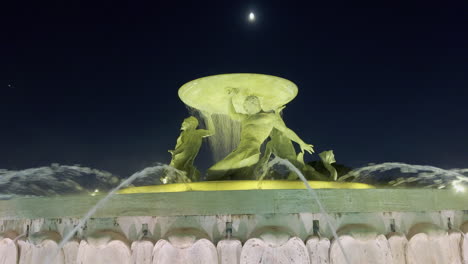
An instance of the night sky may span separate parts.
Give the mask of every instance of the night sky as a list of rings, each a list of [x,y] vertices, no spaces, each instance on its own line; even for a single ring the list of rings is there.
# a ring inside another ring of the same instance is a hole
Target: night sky
[[[174,147],[182,120],[188,116],[188,111],[177,95],[178,87],[191,80],[214,74],[244,72],[270,74],[288,79],[297,84],[300,93],[284,110],[284,121],[318,152],[333,148],[338,163],[354,167],[387,161],[436,166],[444,168],[468,167],[468,2],[434,1],[303,1],[219,1],[150,1],[146,3],[130,2],[38,1],[34,4],[18,1],[0,6],[0,120],[0,168],[14,170],[48,165],[55,162],[68,165],[78,164],[108,171],[124,177],[157,162],[169,162],[170,154],[166,151]],[[204,147],[197,160],[198,167],[205,168],[210,164],[210,155]],[[249,23],[247,17],[252,10],[256,15],[256,23]],[[317,155],[309,156],[308,160],[318,159]]]

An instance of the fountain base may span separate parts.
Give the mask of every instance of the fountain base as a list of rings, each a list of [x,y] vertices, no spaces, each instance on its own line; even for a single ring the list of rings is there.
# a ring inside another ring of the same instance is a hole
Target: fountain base
[[[66,244],[55,263],[106,263],[133,263],[205,263],[277,263],[284,259],[295,260],[289,263],[346,263],[325,222],[325,218],[306,190],[271,189],[266,190],[194,191],[179,192],[120,194],[112,197],[106,207],[99,209],[76,234],[74,239]],[[415,189],[318,189],[317,193],[338,230],[340,240],[353,263],[462,263],[468,259],[468,195],[447,190]],[[63,197],[21,198],[0,201],[0,253],[8,259],[21,259],[22,263],[36,263],[57,246],[57,237],[63,236],[77,224],[80,219],[102,196],[64,196]],[[11,233],[24,234],[24,237],[11,238]],[[12,247],[19,248],[19,254],[15,251],[7,250]]]
[[[133,187],[122,189],[117,193],[121,194],[152,193],[180,192],[189,191],[225,191],[248,190],[291,190],[306,189],[304,183],[301,181],[277,180],[265,180],[261,181],[247,180],[239,180],[237,181],[210,181],[186,183],[178,183],[162,185],[157,185]],[[376,188],[371,185],[360,183],[344,182],[322,181],[309,181],[309,185],[314,189],[369,189]]]

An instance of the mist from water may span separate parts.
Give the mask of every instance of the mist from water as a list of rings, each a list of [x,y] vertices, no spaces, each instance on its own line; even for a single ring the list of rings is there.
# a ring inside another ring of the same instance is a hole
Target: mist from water
[[[16,196],[52,196],[68,194],[92,194],[95,190],[107,192],[117,185],[121,181],[118,177],[107,171],[95,169],[78,165],[71,166],[54,163],[49,166],[46,166],[21,170],[10,170],[0,169],[0,199],[10,199]]]
[[[159,166],[145,168],[145,169],[141,171],[134,174],[125,180],[121,182],[118,186],[113,189],[103,198],[97,202],[95,206],[90,209],[86,214],[86,215],[81,218],[76,226],[64,236],[61,242],[59,243],[55,254],[53,254],[45,260],[44,264],[48,264],[58,255],[60,251],[67,242],[75,236],[75,235],[91,217],[97,210],[104,206],[111,197],[118,191],[122,188],[127,186],[131,184],[135,180],[140,177],[150,174],[161,174],[164,172],[176,170],[168,165],[157,165]]]
[[[212,122],[210,122],[210,115],[206,113],[200,113],[200,115],[206,125],[207,129],[215,131],[214,135],[207,138],[213,158],[214,162],[220,161],[230,153],[236,148],[240,141],[241,127],[241,123],[237,121],[231,119],[228,115],[220,114],[212,114],[211,117]]]
[[[5,200],[28,196],[54,196],[74,194],[87,195],[99,195],[108,192],[122,181],[118,176],[106,171],[76,165],[72,166],[53,164],[49,166],[14,171],[10,170],[0,169],[0,199]],[[451,189],[462,191],[468,189],[468,168],[442,169],[434,166],[405,164],[405,163],[388,162],[370,165],[355,169],[337,179],[340,181],[366,183],[379,187],[404,188],[418,188]],[[140,172],[146,171],[145,175],[140,176],[132,182],[133,186],[157,185],[165,183],[183,182],[180,175],[171,174],[161,180],[159,173],[151,173],[150,166]]]
[[[338,181],[348,181],[364,183],[380,186],[389,186],[394,187],[448,189],[454,189],[457,191],[463,191],[468,183],[468,169],[451,169],[447,170],[432,166],[424,165],[414,165],[402,163],[390,162],[362,167],[354,170],[339,178]]]
[[[337,227],[333,223],[328,213],[321,202],[317,194],[313,188],[309,184],[307,180],[300,170],[296,167],[288,160],[276,157],[268,163],[268,167],[271,168],[276,164],[280,164],[285,166],[291,171],[297,174],[302,181],[313,198],[319,207],[321,213],[325,218],[328,225],[332,232],[334,238],[336,242],[337,242],[347,264],[350,264],[349,258],[342,245],[337,234]]]
[[[18,171],[0,170],[0,189],[9,195],[29,195],[46,196],[73,193],[81,193],[88,194],[97,186],[115,186],[120,180],[109,172],[78,166],[67,166],[54,164],[49,167],[34,168]],[[442,169],[437,167],[425,165],[415,165],[392,162],[375,164],[355,169],[338,179],[340,181],[360,182],[383,187],[402,188],[419,188],[452,189],[456,191],[464,191],[468,186],[468,169],[464,168],[450,169]],[[158,165],[152,167],[148,167],[132,175],[113,189],[93,207],[87,213],[71,231],[65,234],[58,246],[57,254],[61,249],[77,232],[95,212],[105,205],[112,196],[120,189],[133,183],[140,181],[142,185],[160,184],[162,175],[170,181],[178,181],[180,175],[172,175],[173,168],[166,165]],[[337,243],[340,243],[337,237],[336,228],[328,218],[328,214],[318,198],[314,190],[310,187],[301,172],[288,161],[275,158],[268,165],[280,164],[295,172],[304,182],[311,195],[318,205],[321,211],[326,217],[329,226]]]

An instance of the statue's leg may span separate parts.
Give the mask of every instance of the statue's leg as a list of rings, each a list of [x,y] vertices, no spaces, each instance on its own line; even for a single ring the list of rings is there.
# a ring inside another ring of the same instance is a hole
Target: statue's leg
[[[185,162],[183,170],[187,172],[187,176],[188,178],[191,182],[198,181],[200,177],[200,173],[197,168],[193,165],[195,157],[196,156],[193,156]]]
[[[306,179],[310,180],[329,181],[329,177],[328,177],[317,171],[311,166],[307,164],[305,164],[302,170]]]
[[[260,153],[258,150],[252,148],[244,150],[237,149],[222,160],[217,163],[208,169],[210,170],[217,171],[225,171],[233,169],[238,169],[251,166],[255,164],[259,161]]]
[[[220,161],[208,169],[207,174],[207,180],[219,180],[224,178],[236,172],[254,165],[258,162],[261,153],[257,150],[252,148],[250,149],[245,149],[245,147],[242,151],[236,150],[230,154],[224,159]]]
[[[268,172],[268,163],[272,153],[272,146],[271,142],[268,142],[266,145],[264,154],[257,164],[255,169],[255,173],[258,181],[259,181],[258,186],[260,186],[261,182],[267,174]]]
[[[187,176],[190,181],[191,182],[195,182],[200,180],[200,171],[194,166],[189,166],[191,167],[187,168]]]
[[[287,157],[286,159],[302,173],[304,174],[305,164],[298,161],[297,161],[295,157]],[[298,176],[297,173],[291,170],[290,171],[287,179],[290,180],[296,180],[299,178],[299,174]]]

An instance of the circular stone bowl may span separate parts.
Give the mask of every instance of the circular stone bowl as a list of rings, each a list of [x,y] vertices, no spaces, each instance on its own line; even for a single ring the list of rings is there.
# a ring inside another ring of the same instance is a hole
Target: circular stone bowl
[[[185,183],[179,183],[160,185],[156,185],[124,188],[117,192],[120,194],[151,193],[177,192],[194,191],[223,191],[246,190],[257,190],[261,189],[265,190],[282,189],[306,189],[306,187],[302,181],[272,180],[266,180],[260,181],[248,180],[242,181],[214,181]],[[342,182],[318,181],[308,181],[309,185],[314,189],[371,189],[375,188],[374,186],[362,183]]]
[[[178,92],[180,98],[186,105],[204,112],[212,114],[229,114],[229,108],[231,97],[236,112],[246,114],[242,106],[244,101],[247,96],[258,96],[262,110],[265,111],[275,110],[291,101],[297,94],[298,90],[296,85],[292,82],[283,78],[264,74],[242,73],[236,73],[234,74],[223,74],[210,76],[201,78],[188,82],[181,87]],[[232,94],[228,91],[238,91]]]

